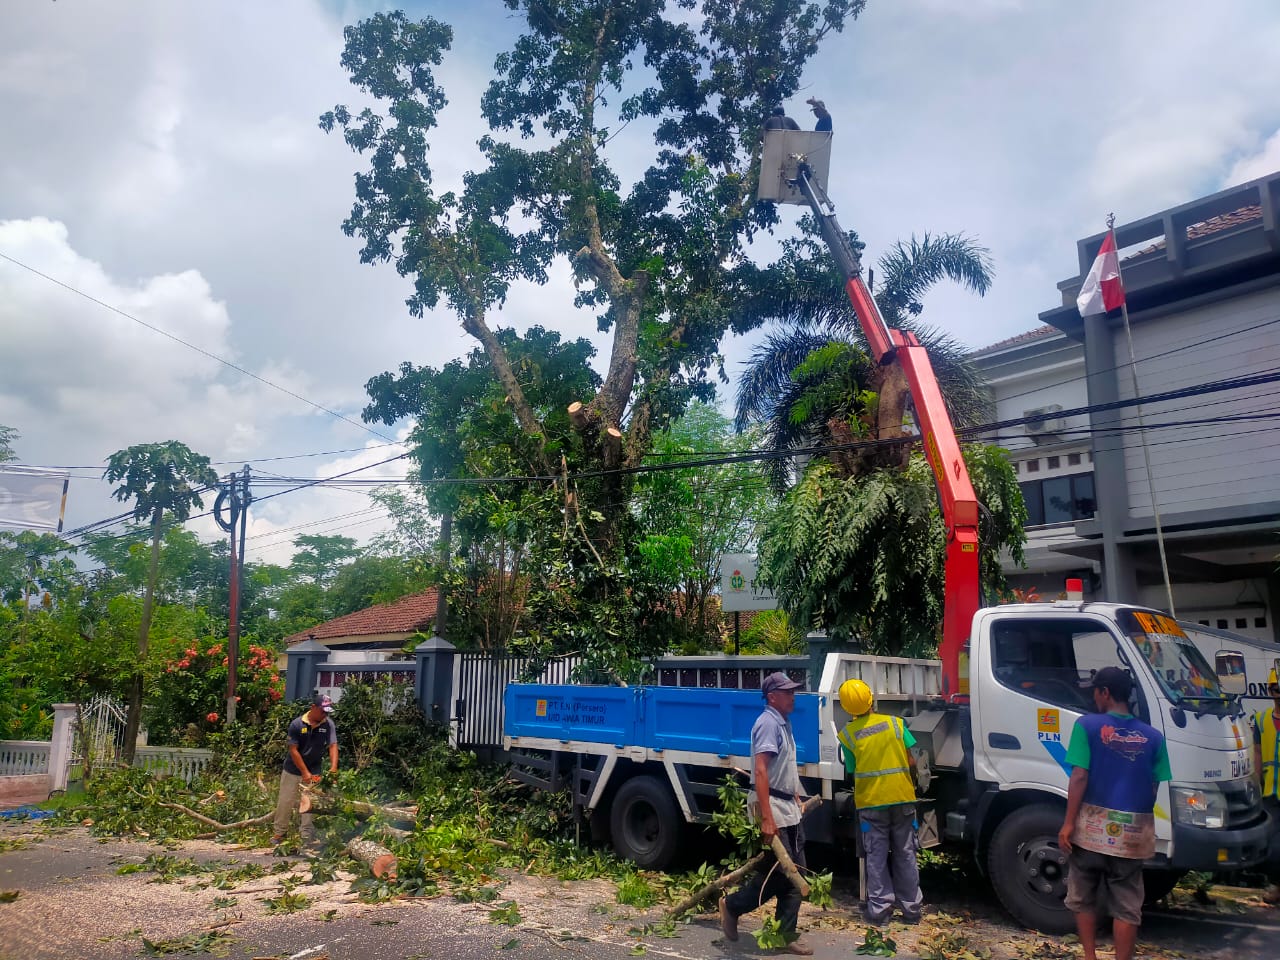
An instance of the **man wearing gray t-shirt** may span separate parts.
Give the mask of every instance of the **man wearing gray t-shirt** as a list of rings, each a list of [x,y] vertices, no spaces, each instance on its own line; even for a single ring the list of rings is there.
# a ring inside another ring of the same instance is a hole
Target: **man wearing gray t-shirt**
[[[801,800],[803,791],[799,776],[795,743],[789,719],[795,704],[795,691],[801,686],[781,672],[774,672],[765,677],[761,689],[767,705],[753,726],[751,738],[753,761],[751,773],[752,791],[748,798],[748,808],[758,821],[766,846],[776,834],[798,867],[805,867]],[[782,931],[793,935],[796,931],[802,897],[788,879],[767,859],[743,887],[720,901],[720,922],[726,938],[733,941],[738,939],[737,921],[739,916],[755,909],[770,899],[777,898],[776,918]],[[810,956],[813,948],[796,938],[785,949],[791,954]]]

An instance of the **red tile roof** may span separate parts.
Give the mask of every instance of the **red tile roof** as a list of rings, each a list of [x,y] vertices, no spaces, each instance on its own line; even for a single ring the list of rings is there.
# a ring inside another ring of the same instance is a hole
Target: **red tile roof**
[[[1042,326],[979,349],[974,353],[980,353],[1013,346],[1041,339],[1061,332],[1056,327],[1049,325]]]
[[[424,592],[407,596],[387,604],[376,605],[320,624],[309,630],[286,637],[286,645],[298,643],[313,635],[318,640],[360,636],[412,633],[416,631],[429,629],[436,617],[438,592],[433,588]]]
[[[1262,219],[1262,209],[1260,205],[1251,205],[1187,226],[1186,231],[1186,239],[1191,240],[1199,239]],[[1166,244],[1165,238],[1161,239],[1152,244],[1123,258],[1127,261],[1164,249]]]

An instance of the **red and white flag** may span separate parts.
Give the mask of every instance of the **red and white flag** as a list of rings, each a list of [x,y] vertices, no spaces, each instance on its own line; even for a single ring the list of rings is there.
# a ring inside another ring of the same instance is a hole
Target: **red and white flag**
[[[1082,317],[1107,312],[1125,303],[1125,295],[1119,271],[1119,263],[1113,233],[1108,232],[1091,269],[1084,282],[1077,300],[1078,311]]]

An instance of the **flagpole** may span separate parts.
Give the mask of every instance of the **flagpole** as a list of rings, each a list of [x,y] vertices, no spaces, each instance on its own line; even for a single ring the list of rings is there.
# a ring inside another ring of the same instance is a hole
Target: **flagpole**
[[[1144,459],[1149,493],[1152,505],[1160,559],[1170,616],[1176,618],[1176,612],[1172,589],[1160,511],[1156,494],[1141,402],[1136,364],[1136,358],[1127,306],[1127,295],[1121,304],[1123,322],[1127,343],[1139,437]],[[1118,244],[1116,240],[1114,227],[1115,217],[1113,213],[1108,215],[1107,224],[1113,247],[1116,251],[1116,261],[1117,277],[1123,286]]]

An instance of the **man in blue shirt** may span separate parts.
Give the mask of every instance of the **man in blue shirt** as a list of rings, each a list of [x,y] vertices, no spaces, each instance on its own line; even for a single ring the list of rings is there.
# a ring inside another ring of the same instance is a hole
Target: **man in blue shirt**
[[[1096,932],[1098,908],[1105,907],[1113,918],[1116,960],[1132,960],[1144,897],[1142,863],[1155,853],[1154,802],[1159,783],[1172,779],[1165,739],[1160,732],[1132,716],[1128,703],[1133,687],[1132,677],[1120,667],[1106,667],[1094,674],[1092,690],[1097,713],[1080,717],[1074,725],[1065,760],[1072,768],[1068,791],[1067,809],[1058,844],[1069,856],[1067,905],[1074,913],[1085,960],[1096,960]]]

